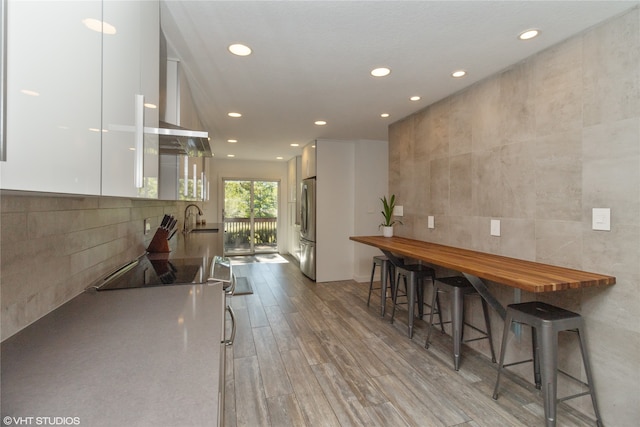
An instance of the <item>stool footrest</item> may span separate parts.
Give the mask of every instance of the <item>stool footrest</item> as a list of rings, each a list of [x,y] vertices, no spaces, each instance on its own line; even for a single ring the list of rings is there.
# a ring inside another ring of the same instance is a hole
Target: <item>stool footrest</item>
[[[573,395],[560,398],[557,399],[557,402],[562,402],[579,397],[585,396],[586,395],[590,395],[590,391],[587,390],[587,391],[579,393]]]
[[[481,340],[489,339],[489,337],[487,336],[482,336],[484,337],[480,337],[469,339],[464,340],[461,342],[466,343],[473,342]]]
[[[521,361],[515,362],[514,362],[507,364],[503,364],[502,367],[505,368],[512,366],[521,365],[519,364],[529,363],[533,362],[533,359],[529,359]]]

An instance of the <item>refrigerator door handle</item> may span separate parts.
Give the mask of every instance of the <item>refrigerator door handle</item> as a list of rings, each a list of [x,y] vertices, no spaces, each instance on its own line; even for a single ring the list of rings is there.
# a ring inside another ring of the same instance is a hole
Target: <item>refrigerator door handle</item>
[[[302,190],[301,201],[301,231],[304,236],[307,232],[308,220],[308,189],[306,184],[303,184]]]

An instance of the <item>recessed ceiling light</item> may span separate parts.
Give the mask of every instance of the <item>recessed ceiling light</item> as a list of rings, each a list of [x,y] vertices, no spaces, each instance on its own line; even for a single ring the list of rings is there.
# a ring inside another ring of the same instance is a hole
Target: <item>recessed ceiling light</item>
[[[466,71],[462,70],[457,70],[453,72],[452,72],[451,76],[455,78],[460,78],[465,76],[466,75]]]
[[[279,160],[283,160],[283,157],[281,156],[277,156],[276,159]]]
[[[232,143],[236,143],[239,142],[235,139],[228,139],[227,142]]]
[[[237,112],[229,112],[228,115],[230,117],[237,118],[242,117],[242,114]]]
[[[387,118],[391,115],[388,113],[383,113],[379,116],[383,118]]]
[[[389,75],[391,71],[389,68],[384,67],[381,67],[379,68],[374,69],[371,71],[371,75],[375,77],[383,77]]]
[[[327,124],[327,122],[323,120],[317,120],[319,121],[315,121],[314,124],[319,126],[323,126]]]
[[[414,101],[418,101],[422,98],[419,96],[413,96],[409,98],[411,99],[409,100]]]
[[[299,144],[297,143],[291,143],[290,146],[293,147],[299,147]]]
[[[144,103],[144,107],[151,109],[155,109],[158,107],[154,104],[150,103]]]
[[[239,56],[247,56],[251,54],[252,52],[251,48],[245,45],[241,44],[233,44],[228,47],[228,50],[233,54]]]
[[[233,154],[227,154],[227,157],[232,158],[236,156]]]
[[[539,35],[540,31],[537,29],[529,29],[519,34],[518,38],[521,40],[528,40],[533,38]]]

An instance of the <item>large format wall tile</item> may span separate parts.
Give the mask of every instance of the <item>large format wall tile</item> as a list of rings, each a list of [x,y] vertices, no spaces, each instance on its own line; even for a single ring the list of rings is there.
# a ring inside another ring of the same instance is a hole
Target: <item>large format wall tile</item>
[[[472,157],[471,153],[467,153],[450,157],[449,166],[449,215],[455,216],[468,215],[473,215],[473,187],[472,164]]]
[[[582,126],[582,37],[576,37],[539,54],[535,61],[535,99],[536,133],[539,136],[579,130]]]
[[[474,152],[472,164],[473,190],[475,209],[475,214],[480,216],[493,217],[501,216],[502,200],[502,191],[503,183],[501,179],[501,172],[500,167],[501,161],[500,154],[501,148],[497,147],[490,150]]]
[[[532,60],[525,60],[500,74],[500,105],[501,109],[499,130],[501,140],[505,143],[509,143],[530,140],[535,137],[536,127],[534,84],[534,69]]]
[[[589,126],[600,123],[620,120],[633,117],[637,118],[640,114],[640,71],[638,67],[640,60],[640,21],[638,17],[640,9],[635,10],[596,28],[584,35],[584,63],[585,67],[583,76],[584,94],[584,125]]]
[[[500,157],[500,169],[502,186],[501,191],[502,199],[501,216],[519,218],[534,218],[536,209],[536,192],[531,190],[535,185],[535,164],[533,154],[533,140],[525,140],[525,141],[506,145],[501,148]]]
[[[536,221],[535,248],[536,257],[535,261],[547,264],[563,266],[578,269],[582,269],[583,243],[583,227],[581,222],[569,221],[543,220]]]
[[[583,131],[582,147],[584,159],[582,181],[583,189],[584,221],[590,220],[592,207],[608,207],[612,209],[612,221],[616,224],[627,224],[640,225],[640,119],[636,118],[629,119],[586,127]]]
[[[412,192],[416,199],[403,198],[407,227],[403,227],[402,235],[444,244],[616,276],[617,285],[534,295],[489,283],[489,289],[504,304],[539,299],[579,312],[585,317],[591,357],[604,425],[635,426],[640,416],[640,406],[636,391],[640,380],[636,359],[640,348],[640,122],[640,7],[631,11],[550,48],[421,111],[390,127],[390,191],[405,194],[412,187],[426,188],[425,192]],[[576,341],[564,336],[560,341],[560,362],[564,370],[582,376],[581,365]],[[611,207],[611,231],[591,230],[591,210],[595,207]],[[490,236],[490,219],[501,219],[501,237]],[[584,398],[570,404],[590,415],[590,402]],[[514,341],[512,354],[526,355],[530,348]],[[428,214],[435,214],[435,229],[425,230]],[[517,371],[530,378],[530,370]],[[418,176],[414,170],[430,170]],[[487,347],[475,347],[487,355]],[[413,116],[415,128],[413,135],[410,123]],[[409,147],[417,147],[411,158]],[[574,390],[563,384],[562,391]]]
[[[576,131],[561,133],[539,137],[536,141],[534,153],[535,165],[536,219],[550,219],[572,221],[579,221],[582,217],[582,152],[581,131]]]

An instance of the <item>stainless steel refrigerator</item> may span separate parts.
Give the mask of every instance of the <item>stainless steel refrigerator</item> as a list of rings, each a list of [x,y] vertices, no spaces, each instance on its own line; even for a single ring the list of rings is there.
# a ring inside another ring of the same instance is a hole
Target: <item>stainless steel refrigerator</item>
[[[303,274],[313,280],[316,280],[316,178],[309,178],[302,181],[301,198],[301,214],[300,237],[300,268]]]

